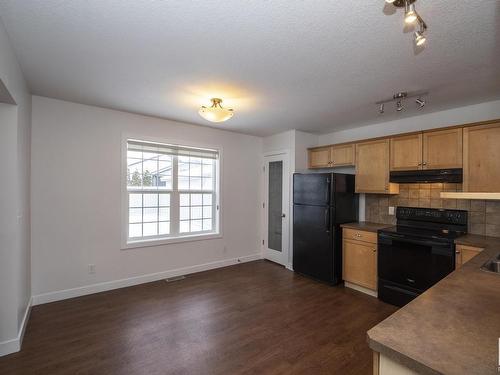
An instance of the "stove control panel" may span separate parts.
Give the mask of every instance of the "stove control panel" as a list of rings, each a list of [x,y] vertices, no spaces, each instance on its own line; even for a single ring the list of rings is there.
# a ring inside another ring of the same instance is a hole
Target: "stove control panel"
[[[454,210],[438,209],[426,208],[404,207],[397,207],[396,214],[396,218],[399,220],[409,220],[431,222],[446,224],[467,225],[467,211],[463,210]]]

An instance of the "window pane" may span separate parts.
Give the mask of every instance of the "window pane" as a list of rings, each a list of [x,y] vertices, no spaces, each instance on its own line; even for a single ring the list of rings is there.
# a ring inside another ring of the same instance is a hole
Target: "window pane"
[[[212,194],[203,194],[203,205],[212,205]]]
[[[162,206],[170,206],[170,194],[159,194],[159,205]]]
[[[201,206],[202,204],[202,194],[191,194],[191,206]]]
[[[159,176],[155,176],[156,180],[156,185],[157,185],[159,189],[164,189],[171,190],[172,188],[172,177],[169,175],[157,175]]]
[[[143,222],[154,222],[158,221],[158,208],[144,208],[143,211]]]
[[[144,223],[143,226],[143,236],[153,236],[158,234],[158,225],[155,221],[155,223]]]
[[[191,177],[196,176],[201,177],[201,164],[190,164],[190,175]]]
[[[213,169],[212,165],[203,165],[203,171],[202,176],[205,177],[212,177],[213,175]]]
[[[189,206],[189,194],[180,194],[180,206]]]
[[[130,238],[137,237],[142,237],[142,224],[130,224],[129,227],[129,236]]]
[[[189,189],[192,190],[201,190],[201,177],[192,177],[190,178],[190,182]]]
[[[203,190],[213,190],[213,179],[211,178],[203,178]]]
[[[202,207],[191,207],[191,219],[201,219],[202,217]]]
[[[142,207],[142,194],[138,194],[133,193],[129,194],[129,207]]]
[[[204,206],[203,209],[203,218],[211,218],[212,216],[212,206]]]
[[[183,177],[179,176],[178,179],[178,189],[181,190],[189,190],[189,177]]]
[[[179,162],[179,164],[178,168],[179,168],[178,172],[179,176],[189,176],[189,163],[183,163]]]
[[[201,231],[202,229],[202,220],[191,220],[191,232]]]
[[[159,225],[159,235],[163,235],[170,234],[170,222],[160,222]]]
[[[180,233],[184,233],[189,232],[189,221],[180,221],[180,227],[179,225],[180,231]]]
[[[180,207],[180,220],[188,220],[189,218],[189,214],[190,212],[189,207]]]
[[[211,230],[212,230],[212,220],[210,219],[204,219],[203,222],[203,229],[204,231]]]
[[[200,164],[202,163],[202,159],[197,157],[190,157],[190,163],[195,163]]]
[[[170,208],[160,208],[159,211],[159,215],[158,219],[161,221],[170,221]]]
[[[158,206],[158,194],[154,193],[155,194],[144,194],[144,207],[154,207]]]
[[[141,223],[142,221],[142,209],[140,208],[130,208],[129,211],[129,223]]]

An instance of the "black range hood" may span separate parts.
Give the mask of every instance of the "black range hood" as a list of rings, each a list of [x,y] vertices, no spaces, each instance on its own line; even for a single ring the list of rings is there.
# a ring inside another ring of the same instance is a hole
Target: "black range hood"
[[[424,170],[400,171],[394,171],[390,172],[390,182],[395,183],[461,183],[463,179],[463,172],[461,168],[456,169],[446,169]]]

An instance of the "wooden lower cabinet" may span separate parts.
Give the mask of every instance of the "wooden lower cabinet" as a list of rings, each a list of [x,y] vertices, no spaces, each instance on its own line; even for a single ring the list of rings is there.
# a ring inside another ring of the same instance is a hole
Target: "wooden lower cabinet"
[[[455,268],[455,269],[459,269],[462,265],[466,263],[485,249],[482,248],[464,245],[456,245]]]
[[[359,240],[353,240],[345,236],[343,242],[343,277],[344,281],[375,291],[377,290],[377,244],[372,242],[367,242]],[[370,232],[360,232],[364,238],[370,238]]]

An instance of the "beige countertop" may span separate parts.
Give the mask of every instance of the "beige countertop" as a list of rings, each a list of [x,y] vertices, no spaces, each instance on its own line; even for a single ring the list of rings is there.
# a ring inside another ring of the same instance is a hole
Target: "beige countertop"
[[[372,232],[376,232],[380,229],[381,229],[393,226],[394,225],[388,224],[384,224],[369,222],[353,222],[351,223],[341,224],[342,229],[343,228],[348,228]]]
[[[486,248],[485,250],[398,311],[376,326],[368,331],[368,343],[372,349],[422,374],[497,374],[500,327],[500,275],[480,270],[481,265],[500,252],[500,238],[471,235],[466,235],[456,240],[456,243]]]

